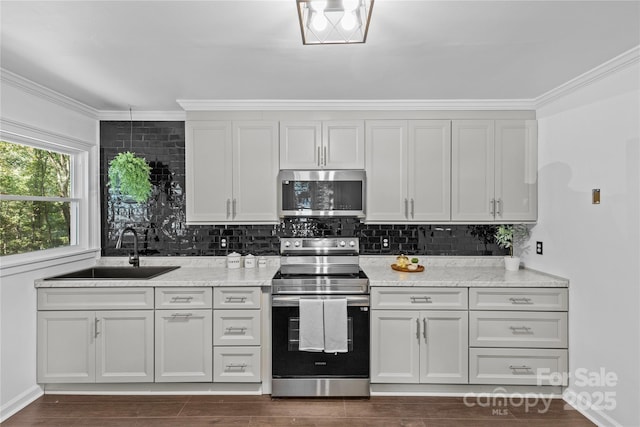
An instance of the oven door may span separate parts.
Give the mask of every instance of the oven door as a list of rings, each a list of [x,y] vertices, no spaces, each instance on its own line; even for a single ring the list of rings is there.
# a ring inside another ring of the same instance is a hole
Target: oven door
[[[272,378],[330,378],[334,377],[345,378],[369,378],[369,295],[347,296],[348,338],[348,353],[328,353],[299,351],[298,347],[299,339],[299,304],[300,296],[283,296],[273,295],[272,300]],[[316,298],[320,299],[339,298],[345,298],[345,296],[307,296],[303,298]]]

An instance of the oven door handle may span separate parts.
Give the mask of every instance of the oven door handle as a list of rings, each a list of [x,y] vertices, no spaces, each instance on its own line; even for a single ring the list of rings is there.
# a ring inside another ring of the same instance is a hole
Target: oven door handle
[[[340,295],[332,296],[328,295],[316,296],[304,296],[302,297],[298,295],[274,295],[272,298],[272,307],[298,307],[300,299],[324,300],[337,299],[347,299],[347,306],[364,306],[368,307],[370,304],[370,300],[369,295],[352,295],[344,296]]]

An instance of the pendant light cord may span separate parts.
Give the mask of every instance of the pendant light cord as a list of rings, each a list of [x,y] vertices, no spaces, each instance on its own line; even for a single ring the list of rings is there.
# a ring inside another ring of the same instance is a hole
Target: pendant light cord
[[[132,141],[133,129],[132,110],[130,106],[129,110],[130,112],[130,151],[132,152],[133,150],[132,145],[133,145]]]

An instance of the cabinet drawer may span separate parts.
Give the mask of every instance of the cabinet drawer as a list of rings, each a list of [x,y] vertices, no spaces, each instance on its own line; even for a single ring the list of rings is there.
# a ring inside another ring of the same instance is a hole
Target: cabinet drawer
[[[214,361],[213,365],[214,373],[214,382],[261,382],[261,354],[260,347],[214,347]]]
[[[568,371],[567,350],[541,349],[506,349],[484,348],[471,348],[469,354],[469,383],[474,384],[508,384],[531,385],[567,385],[566,380],[562,380],[562,384],[558,384],[561,377],[559,373],[564,374]],[[550,377],[554,383],[549,383]],[[562,378],[566,378],[565,374]]]
[[[214,290],[214,308],[233,309],[259,309],[261,306],[261,292],[260,288],[252,287],[216,287]]]
[[[214,333],[213,338],[213,342],[214,346],[223,345],[232,345],[236,346],[243,345],[260,345],[261,341],[260,310],[214,310],[213,329]]]
[[[212,308],[212,289],[207,287],[195,287],[191,288],[179,287],[173,288],[155,288],[156,309],[208,309]]]
[[[124,288],[79,288],[40,288],[37,292],[37,300],[38,310],[128,310],[153,309],[153,288],[128,287]]]
[[[481,311],[471,311],[469,328],[470,334],[469,346],[474,347],[522,347],[545,348],[567,348],[567,312],[515,312],[499,311],[495,312]]]
[[[471,310],[514,310],[537,311],[567,311],[568,307],[568,290],[565,288],[471,288],[469,292],[469,305]]]
[[[467,288],[431,288],[409,287],[404,288],[394,287],[377,287],[371,289],[371,304],[373,309],[444,309],[448,310],[453,309],[466,309],[468,297]]]

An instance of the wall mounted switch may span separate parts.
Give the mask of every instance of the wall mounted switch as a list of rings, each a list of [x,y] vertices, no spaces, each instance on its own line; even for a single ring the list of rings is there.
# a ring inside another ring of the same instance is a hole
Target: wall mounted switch
[[[593,189],[592,192],[592,204],[600,204],[600,189]]]
[[[537,241],[536,244],[536,254],[542,255],[543,253],[543,242],[541,241]]]

